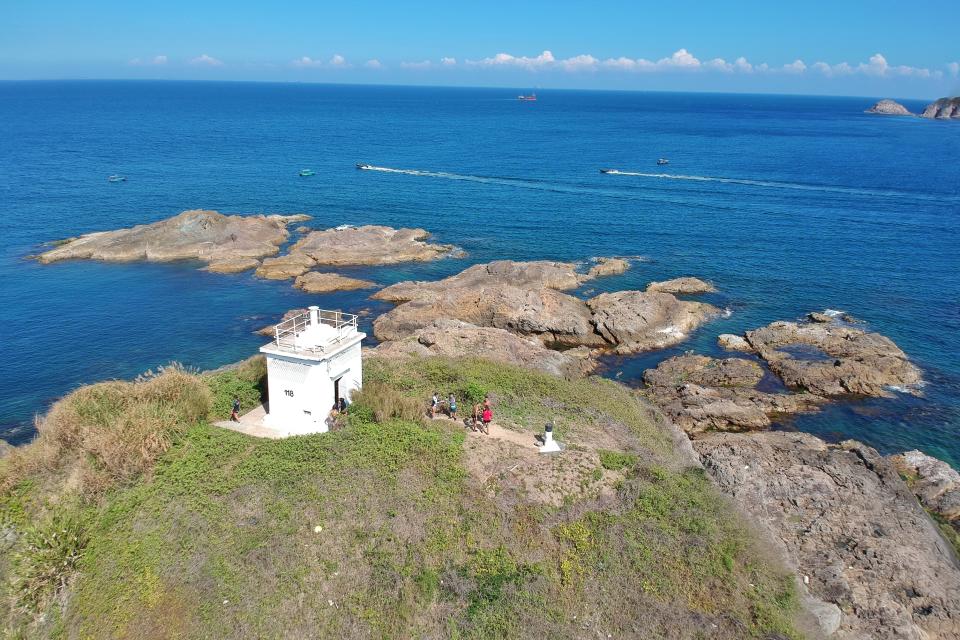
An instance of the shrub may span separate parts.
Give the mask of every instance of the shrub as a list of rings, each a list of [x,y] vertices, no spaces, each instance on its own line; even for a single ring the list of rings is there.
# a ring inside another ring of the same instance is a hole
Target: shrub
[[[239,398],[241,405],[241,413],[256,407],[266,399],[266,361],[262,356],[256,356],[245,361],[234,367],[220,371],[207,374],[203,376],[213,395],[212,409],[210,415],[211,419],[218,420],[227,419],[231,413],[234,398]]]
[[[487,390],[480,385],[474,382],[470,382],[465,385],[463,392],[463,397],[472,405],[482,402],[487,395]]]
[[[88,540],[83,522],[75,515],[58,515],[40,526],[28,528],[24,534],[24,543],[17,555],[15,575],[12,586],[14,598],[19,609],[27,613],[36,613],[44,610],[47,604],[67,583],[74,571]]]
[[[0,477],[0,492],[6,492],[27,476],[46,469],[57,469],[71,459],[80,465],[81,489],[95,492],[135,476],[151,468],[156,459],[172,445],[175,437],[208,415],[211,407],[211,392],[198,378],[173,368],[140,382],[106,382],[80,388],[54,404],[49,413],[37,423],[38,435],[34,442],[13,452]]]
[[[355,391],[352,395],[352,404],[349,412],[365,416],[371,416],[374,421],[383,422],[393,419],[398,419],[416,422],[421,420],[425,415],[425,405],[414,398],[406,396],[392,387],[382,382],[368,382],[361,390]]]
[[[630,453],[613,451],[601,449],[598,452],[601,464],[604,469],[615,471],[631,468],[637,463],[637,456]]]

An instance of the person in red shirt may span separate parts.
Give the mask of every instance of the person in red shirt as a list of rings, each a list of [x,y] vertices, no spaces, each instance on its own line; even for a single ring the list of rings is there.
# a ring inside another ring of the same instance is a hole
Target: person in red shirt
[[[482,414],[482,418],[483,432],[489,436],[489,425],[492,420],[492,411],[488,403],[484,408]]]

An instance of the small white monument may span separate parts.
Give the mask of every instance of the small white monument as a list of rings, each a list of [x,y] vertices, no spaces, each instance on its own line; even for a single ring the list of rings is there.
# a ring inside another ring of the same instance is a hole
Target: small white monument
[[[367,336],[357,329],[357,315],[321,310],[316,306],[310,306],[307,312],[286,320],[276,326],[274,340],[259,349],[266,356],[268,380],[269,410],[263,421],[264,426],[287,435],[298,435],[328,431],[327,419],[333,406],[341,398],[349,399],[352,392],[362,386],[361,340]]]
[[[553,439],[553,424],[548,422],[545,426],[543,444],[539,449],[539,453],[551,453],[560,452],[562,449],[561,445]]]

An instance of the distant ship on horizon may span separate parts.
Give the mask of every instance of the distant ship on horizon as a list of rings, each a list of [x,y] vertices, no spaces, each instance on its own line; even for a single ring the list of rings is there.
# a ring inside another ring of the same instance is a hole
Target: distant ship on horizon
[[[537,99],[536,93],[535,92],[528,95],[520,95],[516,98],[520,101],[536,101]]]

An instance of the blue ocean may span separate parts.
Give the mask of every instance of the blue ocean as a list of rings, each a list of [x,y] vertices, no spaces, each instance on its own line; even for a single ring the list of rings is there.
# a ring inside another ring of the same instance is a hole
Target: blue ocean
[[[291,308],[310,304],[368,312],[365,323],[390,307],[367,299],[368,291],[308,296],[284,282],[202,272],[196,263],[146,264],[60,263],[44,266],[30,259],[47,242],[87,232],[152,222],[195,207],[234,213],[308,213],[313,227],[370,223],[427,228],[438,241],[462,246],[468,256],[425,264],[340,270],[381,283],[445,277],[472,264],[501,258],[585,261],[595,256],[636,256],[630,272],[589,284],[593,291],[643,288],[650,281],[692,274],[712,281],[720,291],[706,299],[730,311],[674,349],[605,361],[602,373],[639,387],[642,370],[687,349],[716,355],[716,337],[827,309],[844,310],[895,341],[924,370],[924,396],[837,402],[817,414],[792,418],[777,428],[808,431],[831,440],[857,438],[885,452],[916,448],[960,465],[960,180],[960,124],[866,115],[871,98],[564,91],[540,91],[536,103],[515,100],[520,90],[237,83],[89,82],[0,82],[0,193],[3,205],[0,253],[0,437],[19,444],[32,438],[34,418],[59,397],[84,383],[132,376],[173,360],[205,370],[245,358],[264,342],[253,332]],[[356,171],[357,161],[403,170],[398,172]],[[599,168],[615,168],[634,175],[602,175]],[[110,173],[128,176],[125,183],[107,183]],[[923,103],[904,101],[915,112]]]

